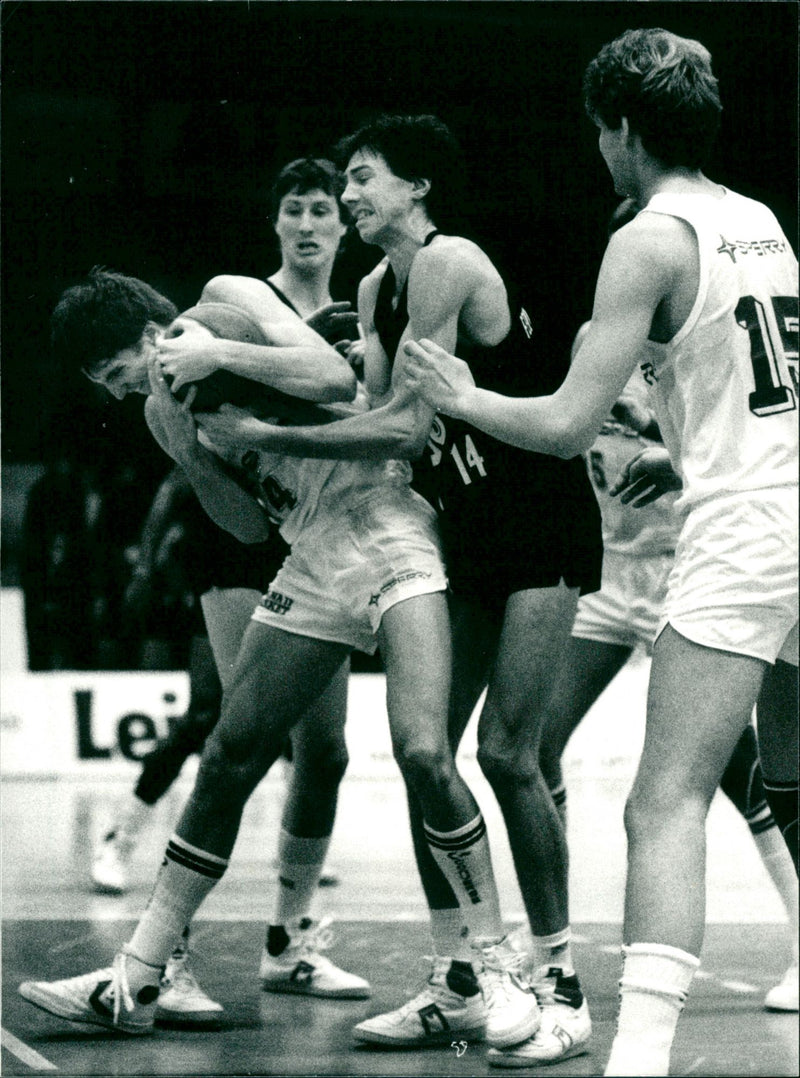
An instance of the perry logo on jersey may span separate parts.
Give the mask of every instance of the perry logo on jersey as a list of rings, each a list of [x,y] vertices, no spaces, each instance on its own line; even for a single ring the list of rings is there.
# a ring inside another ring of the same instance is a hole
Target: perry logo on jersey
[[[736,240],[730,241],[720,235],[721,246],[717,249],[717,254],[728,255],[731,259],[736,264],[736,254],[745,255],[753,253],[762,256],[770,254],[781,254],[790,250],[787,243],[784,239],[774,238],[762,240]]]

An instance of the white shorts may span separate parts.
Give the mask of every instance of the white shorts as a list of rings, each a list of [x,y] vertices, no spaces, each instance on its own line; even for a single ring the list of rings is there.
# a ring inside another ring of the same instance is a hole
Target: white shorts
[[[796,492],[776,489],[728,496],[701,505],[691,511],[684,524],[677,547],[675,565],[670,575],[659,633],[668,622],[681,635],[704,646],[759,658],[771,664],[786,653],[783,648],[798,620],[798,528]]]
[[[582,596],[579,600],[571,636],[632,648],[639,644],[649,651],[657,633],[666,591],[667,580],[674,561],[674,553],[633,556],[606,549],[603,556],[601,590]]]
[[[323,528],[315,527],[301,534],[269,589],[253,613],[253,619],[295,634],[345,644],[371,655],[377,648],[376,634],[384,613],[398,602],[422,594],[445,591],[447,586],[436,527],[436,514],[426,501],[407,487],[378,489],[372,499],[336,516]]]

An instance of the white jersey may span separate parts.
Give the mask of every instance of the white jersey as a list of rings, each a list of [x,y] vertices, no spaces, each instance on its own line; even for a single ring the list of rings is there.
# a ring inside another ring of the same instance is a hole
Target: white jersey
[[[657,556],[674,552],[681,526],[681,519],[675,510],[676,494],[668,493],[643,508],[634,508],[609,495],[608,489],[629,461],[643,449],[655,444],[627,424],[612,417],[605,423],[593,445],[586,455],[587,468],[601,514],[603,550],[634,557]],[[637,403],[640,408],[648,409],[648,389],[638,369],[627,384],[620,399]]]
[[[773,213],[762,204],[727,190],[720,199],[707,194],[657,193],[642,212],[657,212],[683,219],[691,225],[698,239],[700,279],[696,300],[686,323],[668,344],[651,343],[649,361],[642,366],[661,434],[685,488],[676,505],[685,512],[717,495],[752,491],[767,488],[796,488],[798,461],[797,397],[798,393],[798,263]]]
[[[412,474],[410,465],[404,461],[336,460],[298,457],[253,449],[220,451],[201,430],[199,437],[204,445],[250,479],[251,489],[279,530],[286,543],[293,547],[301,534],[313,528],[325,529],[341,514],[380,494],[381,489],[409,487]],[[339,407],[337,413],[348,413],[349,409]]]

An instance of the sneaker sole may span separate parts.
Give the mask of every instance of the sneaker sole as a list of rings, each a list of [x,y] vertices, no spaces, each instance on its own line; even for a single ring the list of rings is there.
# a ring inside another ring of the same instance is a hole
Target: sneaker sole
[[[127,893],[128,887],[111,885],[93,880],[93,890],[95,893],[108,895],[119,896]]]
[[[75,1008],[62,999],[39,992],[34,985],[23,984],[18,989],[19,995],[34,1006],[47,1013],[75,1023],[91,1025],[109,1029],[118,1033],[137,1035],[146,1035],[153,1032],[153,1025],[131,1024],[123,1021],[116,1023],[110,1019],[104,1019],[101,1015],[82,1011],[78,1012]]]
[[[368,987],[332,990],[325,990],[288,982],[273,983],[262,981],[262,991],[270,992],[311,996],[318,998],[345,999],[359,1000],[370,998],[372,990]]]
[[[222,1028],[224,1015],[220,1012],[200,1012],[190,1015],[175,1012],[163,1011],[157,1007],[154,1019],[155,1025],[159,1028],[185,1030],[217,1030]]]
[[[357,1026],[352,1033],[356,1041],[399,1048],[412,1048],[423,1049],[427,1047],[437,1047],[450,1044],[454,1038],[464,1039],[474,1042],[483,1041],[486,1033],[482,1027],[475,1027],[467,1029],[451,1029],[433,1033],[423,1038],[399,1038],[391,1035],[369,1030],[359,1030]]]
[[[531,1058],[517,1057],[492,1049],[487,1053],[487,1062],[492,1066],[508,1068],[529,1068],[554,1064],[589,1052],[588,1041],[578,1045],[574,1045],[570,1048],[556,1056],[548,1057]]]

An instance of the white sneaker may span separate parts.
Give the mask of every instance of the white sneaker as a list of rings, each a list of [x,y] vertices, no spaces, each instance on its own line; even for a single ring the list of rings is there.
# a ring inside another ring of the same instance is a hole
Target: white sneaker
[[[156,1024],[173,1028],[218,1027],[224,1010],[221,1004],[211,999],[199,984],[189,966],[189,951],[180,947],[170,956],[160,980],[160,992],[155,1014]]]
[[[459,971],[452,972],[451,958],[435,957],[431,974],[423,990],[399,1009],[372,1017],[358,1024],[353,1031],[356,1039],[360,1041],[404,1047],[417,1047],[444,1043],[449,1045],[454,1038],[478,1040],[484,1037],[486,1011],[480,989],[467,997],[450,986],[457,985]]]
[[[503,1067],[529,1067],[558,1062],[586,1052],[592,1029],[588,1006],[575,976],[566,977],[555,967],[545,968],[536,977],[534,988],[541,1010],[541,1023],[537,1033],[521,1044],[504,1050],[490,1049],[486,1056],[491,1065]]]
[[[289,944],[279,956],[270,955],[265,946],[262,952],[260,974],[263,989],[269,991],[294,993],[327,998],[360,999],[369,998],[370,986],[366,980],[339,968],[320,953],[332,945],[333,937],[329,928],[330,917],[316,923],[305,917],[298,927],[292,929]]]
[[[800,972],[797,964],[793,964],[787,971],[780,983],[769,990],[764,1001],[764,1007],[768,1010],[787,1012],[797,1012],[799,1001],[799,984]]]
[[[493,1047],[504,1048],[518,1044],[530,1037],[538,1030],[540,1022],[540,1009],[532,988],[520,976],[526,956],[514,949],[505,939],[497,943],[476,947],[476,952],[480,957],[482,967],[478,975],[486,1006],[486,1042]]]
[[[85,975],[52,982],[25,982],[18,987],[19,995],[44,1011],[71,1021],[106,1027],[121,1032],[136,1034],[152,1033],[155,1008],[159,993],[158,985],[147,985],[139,990],[134,1001],[129,988],[126,970],[126,953],[120,952],[115,957],[113,967],[101,969]]]
[[[95,890],[100,893],[118,895],[124,894],[128,889],[127,867],[134,847],[134,841],[122,832],[113,830],[105,836],[95,852],[91,874]]]

